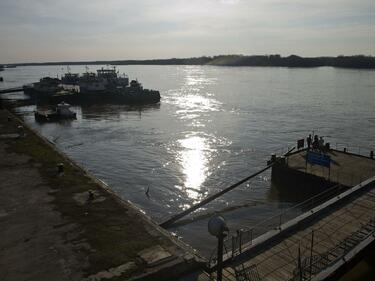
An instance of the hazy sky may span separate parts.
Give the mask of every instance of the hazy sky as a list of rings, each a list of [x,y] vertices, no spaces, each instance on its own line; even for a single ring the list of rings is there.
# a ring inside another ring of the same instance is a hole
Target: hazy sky
[[[43,61],[91,60],[162,58],[225,54],[273,54],[278,53],[284,55],[295,54],[305,56],[367,54],[375,55],[375,0],[184,0],[162,0],[158,1],[140,0],[0,0],[0,63]]]

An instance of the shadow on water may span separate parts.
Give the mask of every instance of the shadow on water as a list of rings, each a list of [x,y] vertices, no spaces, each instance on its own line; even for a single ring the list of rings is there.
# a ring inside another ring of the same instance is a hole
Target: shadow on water
[[[137,114],[140,118],[143,113],[150,111],[155,111],[160,109],[160,103],[149,105],[83,105],[79,108],[81,108],[82,118],[89,119],[94,119],[106,117],[110,117],[111,119],[116,118],[120,118],[124,114]]]
[[[302,186],[298,186],[291,184],[289,185],[278,183],[271,181],[271,186],[267,195],[267,198],[271,201],[275,201],[289,203],[294,205],[302,202],[324,191],[327,188],[321,188],[317,186],[312,186],[307,184]]]

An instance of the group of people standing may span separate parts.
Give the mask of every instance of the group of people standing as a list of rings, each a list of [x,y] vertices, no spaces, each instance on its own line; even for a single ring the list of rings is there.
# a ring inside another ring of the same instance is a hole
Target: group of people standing
[[[314,135],[313,138],[310,133],[306,140],[307,142],[307,146],[308,150],[312,149],[313,150],[321,151],[321,152],[325,151],[325,145],[324,140],[322,136],[320,138],[318,135]]]

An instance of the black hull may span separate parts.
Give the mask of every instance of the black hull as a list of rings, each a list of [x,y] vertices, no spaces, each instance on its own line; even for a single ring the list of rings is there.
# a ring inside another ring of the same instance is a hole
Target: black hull
[[[76,114],[75,112],[73,116],[61,116],[56,113],[49,114],[45,114],[37,112],[34,113],[35,119],[36,121],[40,123],[51,122],[56,122],[64,120],[76,120]]]
[[[55,94],[55,92],[42,92],[38,91],[31,87],[24,86],[23,89],[24,94],[30,97],[30,98],[35,99],[46,100]]]
[[[94,94],[86,94],[78,93],[66,95],[54,95],[50,97],[49,101],[52,103],[59,103],[63,101],[74,105],[89,104],[122,104],[135,105],[154,104],[160,102],[160,95],[157,91],[157,93],[152,93],[142,94],[141,93],[135,94],[110,94],[106,93]]]
[[[39,93],[34,90],[24,90],[24,92],[37,102],[47,104],[56,104],[64,101],[68,103],[73,105],[92,104],[111,104],[140,105],[155,104],[160,102],[161,97],[158,91],[144,90],[140,92],[110,92],[88,93],[69,93],[65,94],[47,93]]]

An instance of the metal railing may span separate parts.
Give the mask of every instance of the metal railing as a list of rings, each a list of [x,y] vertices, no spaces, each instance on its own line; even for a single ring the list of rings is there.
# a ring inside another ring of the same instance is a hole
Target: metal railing
[[[258,223],[251,227],[246,227],[236,230],[234,234],[228,236],[224,241],[224,254],[229,258],[233,258],[243,252],[248,247],[253,245],[254,239],[266,233],[271,230],[281,230],[281,225],[293,219],[317,206],[331,198],[337,195],[343,191],[343,187],[338,184],[292,207],[280,211],[276,214],[265,220]],[[216,258],[217,249],[214,249],[208,262],[208,267],[211,268],[216,265],[217,257]]]
[[[366,179],[366,178],[363,174],[355,173],[350,173],[339,170],[334,170],[328,171],[328,168],[324,175],[315,172],[308,167],[305,169],[298,169],[298,171],[303,172],[307,174],[314,175],[321,177],[328,181],[329,181],[334,184],[334,183],[343,185],[349,187],[354,186],[362,182],[362,181]]]
[[[371,151],[374,152],[375,150],[374,148],[362,146],[352,145],[345,143],[337,143],[339,142],[335,143],[335,149],[339,151],[343,151],[349,153],[355,154],[367,157],[371,157]]]
[[[369,237],[369,236],[374,235],[375,229],[375,220],[371,219],[369,222],[337,244],[325,252],[315,255],[308,256],[303,258],[299,264],[293,272],[293,277],[288,281],[294,281],[311,280],[313,276],[319,273],[327,268],[341,259],[363,241]]]
[[[236,266],[242,266],[256,269],[256,278],[251,280],[268,280],[268,277],[286,266],[290,269],[290,265],[294,265],[295,269],[291,272],[289,281],[298,281],[311,280],[315,276],[340,260],[345,258],[347,254],[364,241],[370,237],[375,235],[375,216],[366,223],[340,241],[336,242],[332,247],[328,248],[323,252],[316,252],[315,247],[322,249],[321,243],[325,244],[330,243],[336,238],[337,233],[345,229],[346,225],[358,220],[359,219],[354,217],[340,226],[335,230],[327,233],[324,225],[312,230],[311,234],[307,233],[300,237],[299,241],[289,241],[289,247],[297,247],[299,255],[291,259],[285,258],[285,253],[281,255],[282,261],[275,267],[270,267],[267,261],[274,256],[278,256],[283,250],[273,251],[271,256],[268,255],[256,263],[242,264]],[[237,280],[236,267],[227,267],[223,269],[223,280]],[[314,240],[314,234],[321,239]],[[257,272],[259,267],[261,270],[261,274]],[[317,235],[320,233],[325,235]],[[324,224],[329,224],[329,221]]]

